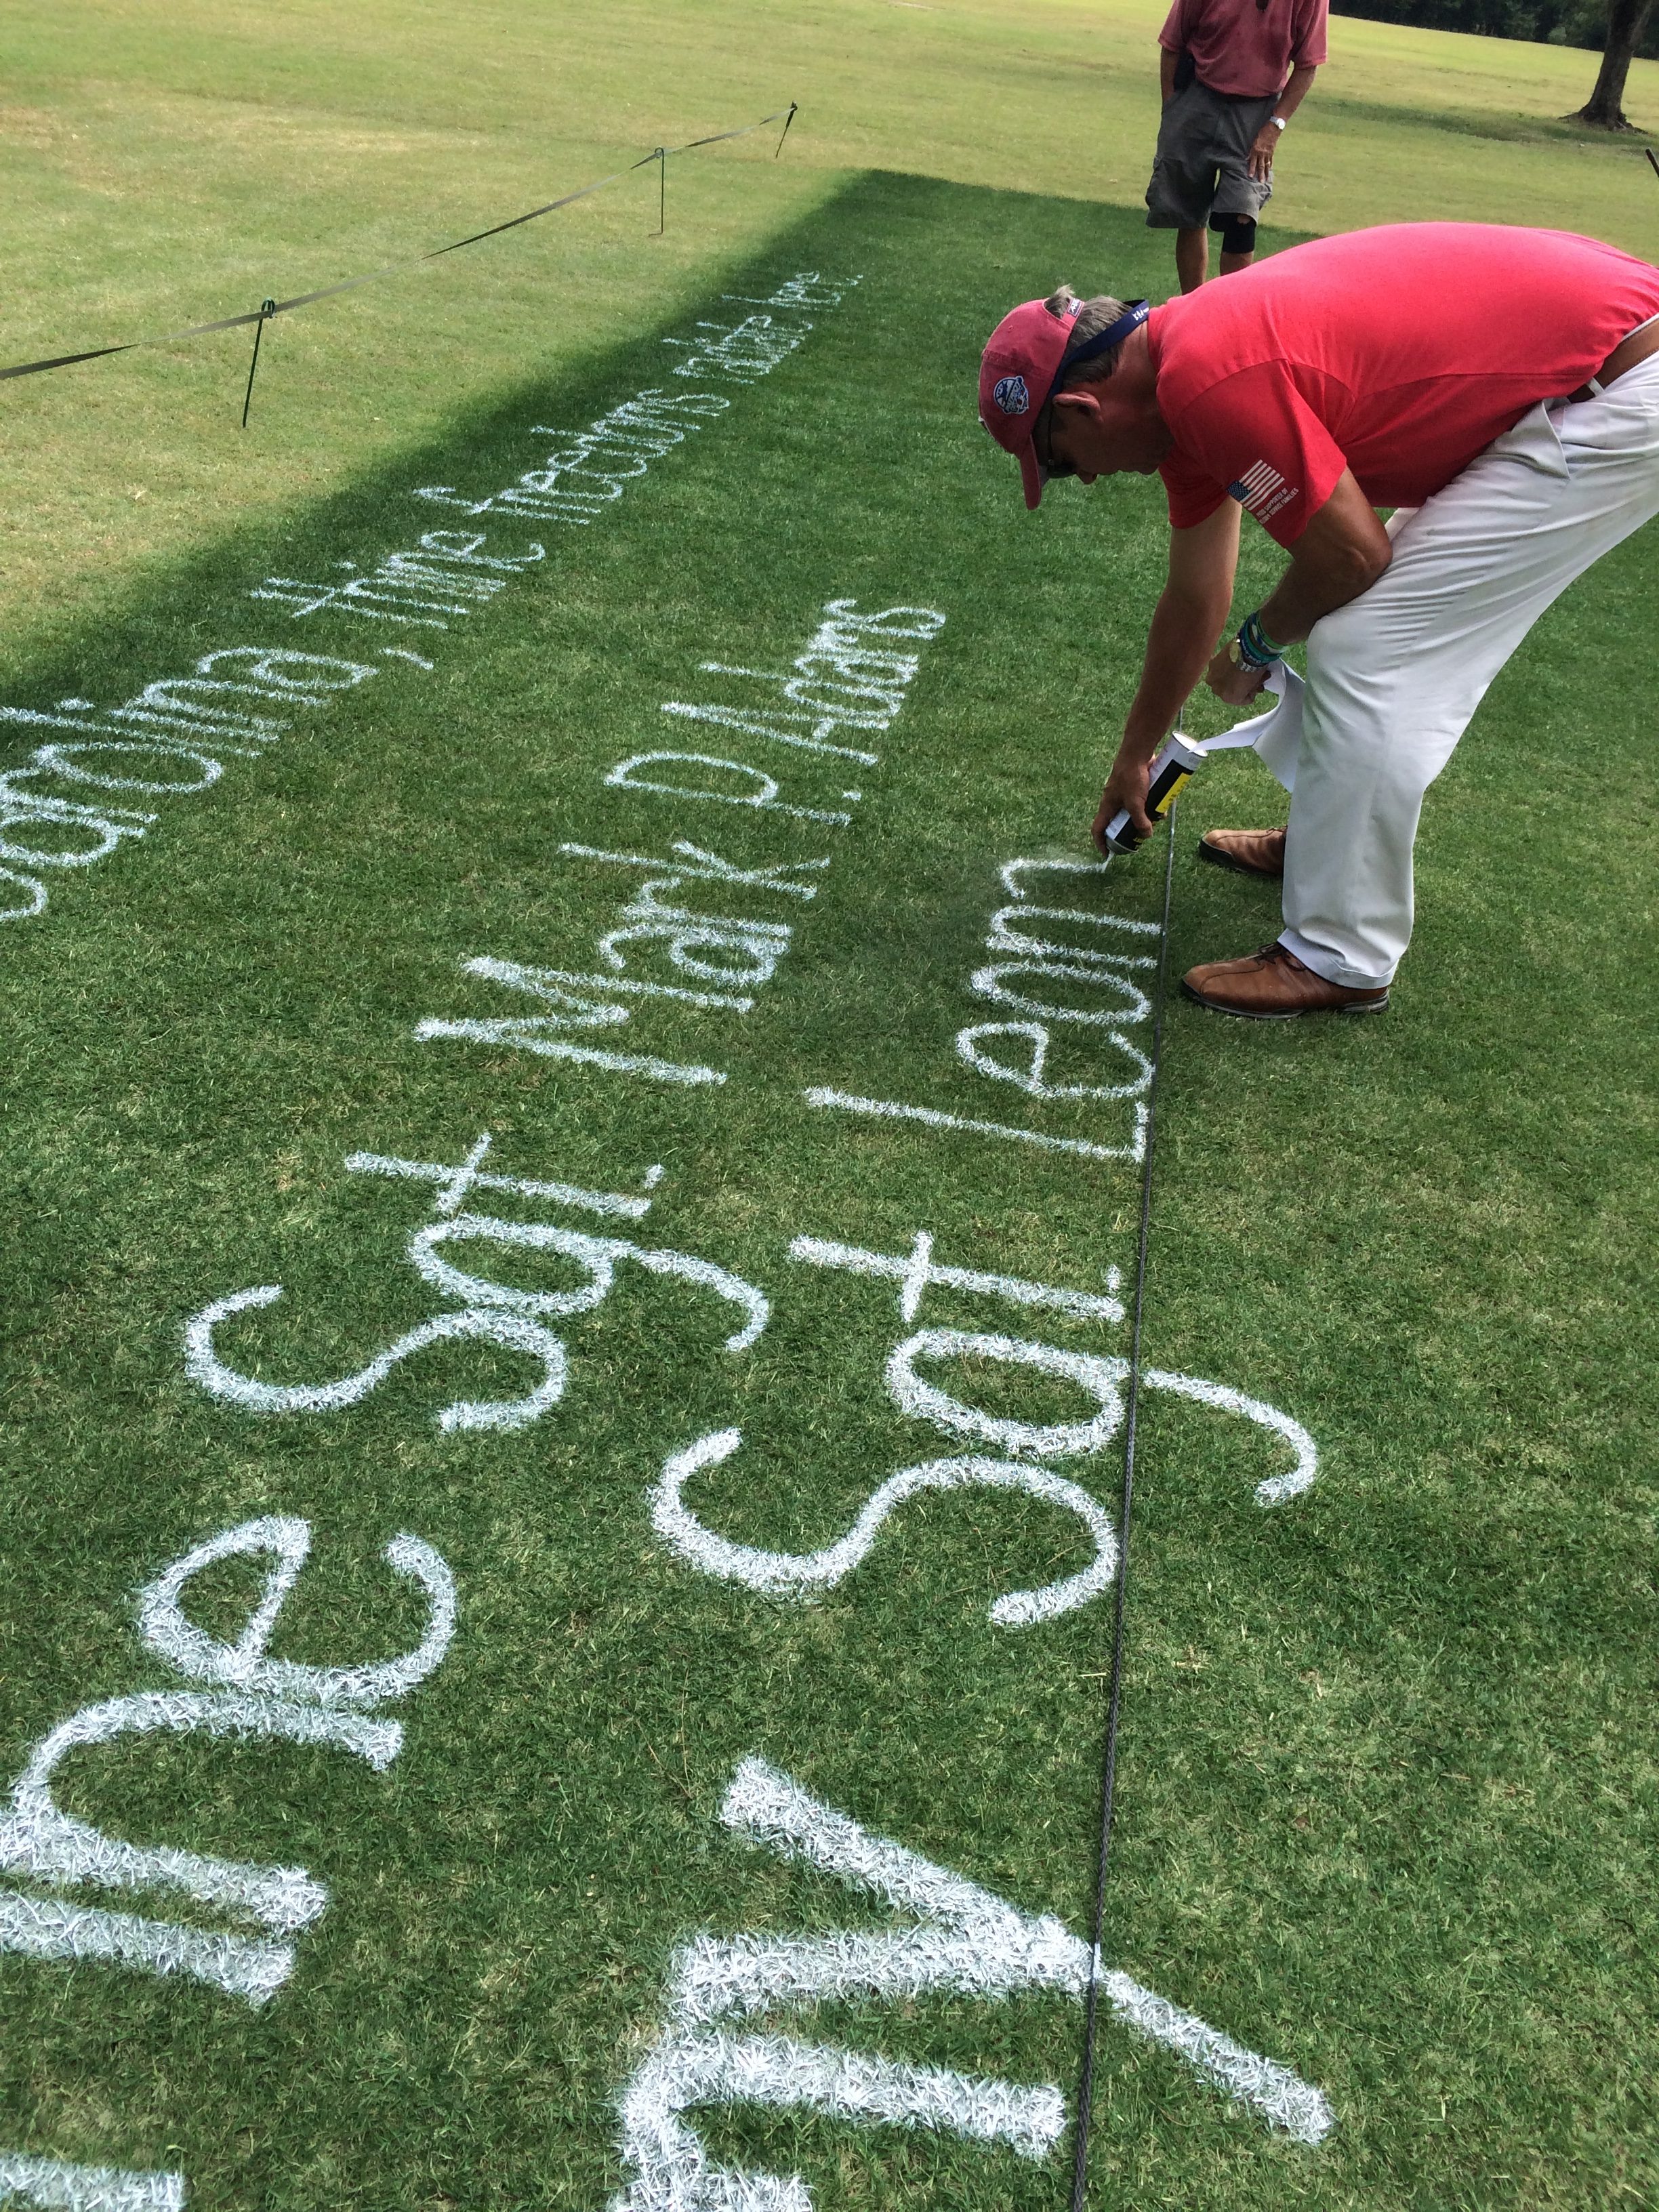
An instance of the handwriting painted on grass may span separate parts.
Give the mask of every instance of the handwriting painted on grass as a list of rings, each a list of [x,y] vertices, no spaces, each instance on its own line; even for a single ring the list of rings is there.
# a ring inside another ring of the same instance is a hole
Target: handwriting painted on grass
[[[663,344],[685,352],[688,357],[673,369],[676,375],[724,377],[742,384],[752,383],[767,374],[801,343],[811,324],[790,320],[779,323],[771,312],[746,316],[730,325],[700,318],[694,338],[665,337]],[[722,295],[727,303],[785,311],[792,317],[805,308],[831,308],[841,306],[847,291],[863,281],[858,276],[825,280],[818,272],[799,272],[763,297]]]
[[[371,665],[301,651],[247,645],[221,648],[198,658],[190,675],[156,679],[124,703],[106,709],[77,696],[65,697],[49,711],[0,706],[0,721],[61,733],[42,740],[26,761],[0,774],[0,884],[11,886],[0,921],[30,919],[49,905],[47,878],[53,871],[86,867],[106,858],[129,839],[141,838],[158,817],[153,806],[136,809],[128,801],[194,795],[211,787],[224,774],[226,757],[255,757],[283,734],[297,712],[313,712],[380,672]]]
[[[496,490],[472,497],[447,484],[416,487],[412,495],[468,514],[586,526],[625,495],[629,487],[689,434],[722,414],[732,402],[720,392],[669,391],[649,386],[578,431],[533,425],[527,435],[549,441],[541,463]],[[800,344],[813,325],[805,322],[775,323],[770,314],[744,319],[736,325],[700,322],[696,327],[714,336],[663,341],[688,355],[670,374],[749,386],[765,376]],[[834,308],[860,277],[823,280],[815,272],[798,272],[757,305],[795,313],[804,307]]]
[[[875,1118],[892,1119],[1102,1160],[1144,1161],[1152,1061],[1125,1031],[1149,1020],[1152,1006],[1144,985],[1158,958],[1145,945],[1159,935],[1157,924],[1069,904],[1031,904],[1024,878],[1032,872],[1098,878],[1110,863],[1020,858],[1002,865],[1000,879],[1012,902],[994,912],[984,945],[994,958],[971,972],[969,994],[992,1005],[1003,1018],[971,1023],[957,1031],[954,1045],[959,1062],[988,1081],[1011,1087],[1037,1102],[1089,1100],[1113,1104],[1126,1123],[1112,1140],[1072,1136],[908,1103],[811,1086],[803,1095],[812,1107]],[[1061,1080],[1052,1058],[1062,1040],[1080,1030],[1089,1073],[1109,1073],[1110,1082]]]
[[[652,1500],[653,1526],[676,1554],[703,1572],[776,1597],[805,1599],[845,1579],[868,1555],[884,1522],[907,1500],[923,1492],[988,1489],[1022,1493],[1074,1515],[1094,1554],[1084,1569],[1042,1588],[1005,1594],[992,1603],[989,1618],[1000,1627],[1028,1627],[1078,1608],[1111,1585],[1119,1560],[1115,1529],[1106,1510],[1088,1491],[1042,1463],[1092,1456],[1112,1441],[1121,1425],[1129,1362],[1117,1354],[1087,1352],[996,1332],[933,1327],[917,1328],[891,1347],[882,1374],[887,1395],[898,1413],[931,1425],[954,1443],[990,1444],[1002,1457],[954,1456],[907,1466],[878,1484],[845,1534],[811,1552],[789,1552],[738,1542],[720,1534],[685,1501],[686,1487],[704,1470],[730,1461],[743,1444],[738,1428],[709,1431],[665,1459]],[[933,1236],[923,1230],[906,1254],[886,1254],[803,1235],[788,1247],[791,1261],[891,1281],[902,1322],[914,1323],[929,1288],[942,1288],[1104,1323],[1121,1323],[1125,1315],[1114,1269],[1104,1295],[937,1262]],[[1305,1428],[1277,1408],[1207,1379],[1143,1370],[1142,1383],[1250,1419],[1291,1446],[1293,1468],[1257,1483],[1257,1503],[1279,1505],[1310,1486],[1317,1472],[1317,1446]],[[1036,1423],[999,1414],[945,1387],[935,1370],[970,1362],[974,1367],[1031,1370],[1076,1386],[1088,1403],[1082,1419]]]
[[[669,1973],[662,2029],[623,2093],[620,2149],[631,2179],[611,2212],[811,2212],[812,2200],[804,2179],[724,2165],[710,2153],[690,2116],[698,2110],[760,2106],[858,2122],[933,2129],[1042,2160],[1065,2132],[1066,2104],[1057,2083],[1022,2084],[891,2060],[874,2051],[805,2042],[766,2026],[825,2004],[884,2001],[907,2008],[935,1993],[1002,2002],[1032,1990],[1082,1998],[1093,1983],[1125,2028],[1174,2052],[1201,2081],[1303,2144],[1318,2143],[1334,2124],[1330,2106],[1317,2087],[1099,1960],[1052,1915],[1031,1916],[958,1875],[866,1830],[757,1758],[739,1765],[720,1810],[726,1829],[783,1859],[811,1865],[906,1917],[900,1927],[813,1936],[698,1936],[676,1954]]]
[[[519,1049],[599,1069],[683,1085],[720,1085],[727,1076],[717,1065],[584,1041],[594,1032],[647,1024],[665,1005],[730,1019],[747,1016],[790,951],[796,925],[771,902],[814,900],[830,856],[740,865],[683,838],[665,858],[566,842],[560,850],[571,860],[646,872],[580,967],[540,965],[487,954],[464,960],[463,973],[530,1000],[535,1012],[421,1020],[416,1036]],[[764,671],[709,660],[702,672],[764,687],[758,705],[677,700],[663,703],[664,715],[717,728],[723,736],[879,765],[868,738],[891,728],[920,667],[920,654],[896,645],[934,637],[946,618],[935,610],[898,605],[861,613],[850,598],[829,600],[803,650],[787,670]],[[631,755],[606,774],[606,784],[657,798],[696,799],[844,827],[849,812],[787,802],[770,773],[739,757],[672,749]],[[862,791],[842,789],[839,796],[856,802]],[[852,732],[865,741],[856,748],[842,741]]]
[[[453,1634],[457,1599],[451,1571],[433,1547],[408,1533],[393,1537],[382,1555],[394,1574],[421,1589],[428,1608],[425,1632],[412,1650],[372,1666],[325,1667],[270,1658],[268,1648],[284,1603],[310,1552],[311,1526],[306,1520],[264,1516],[220,1533],[174,1562],[140,1596],[139,1631],[149,1650],[203,1689],[139,1692],[87,1705],[49,1732],[31,1751],[0,1821],[0,1869],[42,1887],[179,1893],[231,1920],[258,1926],[261,1934],[222,1930],[0,1889],[0,1949],[40,1960],[103,1962],[143,1973],[191,1977],[257,2006],[267,2001],[295,1971],[294,1936],[323,1914],[329,1893],[305,1868],[248,1864],[171,1845],[133,1845],[61,1810],[53,1794],[53,1774],[70,1752],[131,1736],[187,1734],[332,1746],[381,1772],[400,1753],[402,1724],[367,1717],[386,1703],[405,1696],[441,1664]],[[209,1635],[189,1619],[182,1603],[187,1584],[207,1566],[236,1554],[269,1559],[262,1595],[234,1644]]]
[[[474,500],[447,484],[415,487],[412,496],[474,516],[587,526],[624,496],[630,484],[647,475],[652,464],[731,407],[730,398],[708,392],[665,393],[653,387],[642,391],[580,430],[562,430],[538,423],[525,434],[550,441],[541,465],[524,472],[513,483]]]
[[[249,592],[249,598],[285,605],[295,620],[328,611],[368,622],[439,630],[487,605],[513,575],[544,560],[544,547],[536,543],[517,556],[485,553],[486,532],[437,531],[423,533],[415,548],[388,552],[365,574],[346,560],[334,564],[346,574],[320,583],[271,574]]]
[[[541,1371],[534,1389],[516,1398],[453,1401],[433,1417],[443,1431],[513,1430],[534,1422],[563,1398],[568,1376],[568,1352],[547,1322],[592,1311],[611,1295],[619,1267],[688,1282],[726,1309],[722,1349],[733,1353],[749,1349],[765,1327],[770,1310],[764,1294],[729,1271],[692,1255],[577,1230],[547,1220],[525,1220],[461,1210],[475,1187],[592,1214],[641,1218],[652,1201],[635,1195],[484,1171],[491,1141],[486,1133],[456,1165],[359,1152],[346,1158],[349,1171],[433,1184],[433,1218],[408,1239],[404,1256],[429,1286],[461,1306],[410,1329],[349,1375],[325,1382],[269,1382],[231,1365],[219,1343],[219,1331],[237,1316],[276,1304],[283,1294],[280,1285],[258,1285],[218,1298],[191,1316],[185,1329],[185,1372],[198,1387],[249,1412],[269,1415],[342,1411],[374,1392],[396,1367],[435,1343],[483,1340],[528,1358]],[[478,1249],[538,1253],[569,1264],[579,1279],[566,1289],[529,1290],[483,1272]],[[467,1247],[465,1267],[451,1255]]]
[[[930,641],[947,619],[936,609],[902,605],[861,613],[852,598],[827,601],[820,623],[787,670],[764,670],[720,661],[703,662],[701,672],[742,683],[741,702],[677,700],[663,702],[663,714],[714,730],[730,749],[732,738],[851,761],[860,767],[877,767],[882,759],[867,741],[891,728],[920,665],[920,655],[892,649],[899,641]],[[735,753],[664,747],[633,755],[611,768],[604,781],[614,787],[664,797],[731,805],[843,827],[853,818],[847,810],[785,800],[771,770]],[[854,787],[835,794],[855,805],[865,794]],[[862,744],[843,742],[855,733]]]
[[[70,696],[47,710],[0,705],[0,721],[63,732],[0,778],[0,921],[31,920],[47,910],[54,871],[88,866],[142,836],[158,817],[155,811],[87,793],[166,798],[201,793],[222,780],[228,757],[256,757],[289,726],[287,718],[241,708],[240,696],[312,711],[379,672],[373,665],[256,645],[233,645],[203,657],[191,675],[160,678],[115,708]],[[430,672],[437,663],[407,641],[416,631],[422,647],[490,604],[511,577],[544,561],[544,545],[486,552],[484,532],[439,530],[362,564],[343,559],[321,580],[270,574],[246,592],[250,599],[285,606],[292,620],[350,624],[356,648]],[[546,463],[498,492],[471,500],[448,486],[411,487],[410,497],[478,516],[586,524],[608,509],[659,459],[733,404],[720,392],[665,391],[652,386],[575,433],[534,426],[528,434],[550,441]],[[690,341],[691,356],[672,371],[750,385],[793,350],[811,324],[777,326],[763,316],[746,337],[727,329],[717,342]],[[835,307],[860,277],[827,279],[806,270],[786,279],[757,305],[781,311]]]

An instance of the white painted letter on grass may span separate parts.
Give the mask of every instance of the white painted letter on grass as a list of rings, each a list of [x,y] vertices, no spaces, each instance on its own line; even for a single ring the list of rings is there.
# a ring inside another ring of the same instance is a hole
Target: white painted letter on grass
[[[437,1341],[481,1338],[540,1361],[544,1379],[531,1394],[514,1400],[453,1401],[434,1417],[443,1431],[517,1428],[537,1419],[564,1395],[567,1362],[562,1340],[527,1318],[492,1307],[439,1316],[410,1331],[353,1374],[326,1383],[268,1384],[231,1368],[219,1358],[214,1340],[216,1327],[239,1312],[270,1306],[283,1295],[280,1285],[248,1289],[215,1302],[189,1320],[185,1334],[186,1373],[204,1390],[257,1413],[334,1411],[355,1404],[378,1387],[398,1364]]]
[[[1012,1455],[1042,1458],[1079,1456],[1098,1450],[1112,1439],[1122,1419],[1121,1387],[1129,1371],[1127,1361],[1119,1357],[1073,1352],[1036,1342],[996,1334],[933,1328],[917,1331],[895,1348],[885,1369],[889,1391],[899,1409],[949,1431],[983,1438]],[[1038,1424],[997,1417],[948,1393],[915,1371],[917,1360],[982,1360],[1027,1367],[1074,1382],[1096,1401],[1098,1410],[1087,1420]]]
[[[1111,1583],[1119,1556],[1111,1520],[1097,1501],[1078,1486],[1040,1469],[983,1458],[944,1459],[908,1468],[886,1479],[872,1494],[848,1534],[823,1549],[802,1554],[737,1544],[710,1529],[684,1502],[684,1485],[697,1471],[728,1459],[741,1445],[740,1431],[710,1432],[665,1462],[653,1499],[653,1527],[681,1558],[707,1573],[780,1598],[804,1598],[840,1583],[866,1558],[884,1521],[907,1499],[920,1493],[980,1488],[1019,1492],[1072,1512],[1082,1524],[1096,1551],[1090,1565],[1076,1574],[1035,1590],[1009,1593],[992,1603],[989,1618],[999,1626],[1025,1626],[1050,1620],[1088,1602]]]
[[[1177,2053],[1197,2075],[1267,2123],[1307,2144],[1322,2141],[1334,2118],[1319,2089],[1120,1973],[1099,1970],[1088,1947],[1051,1916],[1032,1917],[962,1876],[864,1828],[757,1758],[740,1765],[721,1809],[726,1826],[782,1858],[813,1865],[910,1917],[903,1927],[814,1936],[697,1936],[677,1954],[669,1977],[662,2035],[635,2070],[622,2098],[621,2148],[632,2178],[611,2212],[812,2212],[805,2180],[719,2164],[687,2116],[699,2106],[795,2109],[858,2122],[934,2129],[1039,2160],[1052,2152],[1067,2125],[1066,2103],[1057,2084],[1017,2084],[896,2061],[878,2054],[755,2032],[767,2019],[830,2003],[883,1999],[904,2003],[939,1992],[1001,2002],[1028,1990],[1051,1990],[1080,1999],[1094,1980],[1124,2026]]]
[[[182,2212],[186,2193],[183,2175],[169,2172],[131,2172],[105,2166],[91,2166],[10,2153],[0,2153],[0,2206],[11,2201],[46,2212]]]
[[[440,1665],[453,1634],[457,1595],[449,1566],[429,1545],[406,1532],[392,1539],[382,1555],[395,1573],[424,1591],[428,1620],[419,1644],[397,1658],[373,1664],[331,1668],[268,1658],[267,1648],[283,1607],[310,1550],[309,1523],[271,1516],[246,1522],[192,1548],[140,1594],[139,1627],[151,1650],[188,1677],[223,1686],[212,1692],[145,1692],[88,1705],[49,1732],[30,1753],[0,1824],[0,1867],[58,1889],[89,1886],[119,1891],[173,1892],[258,1927],[259,1933],[225,1932],[0,1890],[0,1950],[40,1960],[102,1961],[160,1976],[184,1974],[255,2005],[266,2002],[294,1971],[293,1937],[325,1911],[328,1891],[303,1868],[250,1864],[169,1845],[128,1844],[61,1810],[52,1792],[54,1772],[69,1753],[131,1735],[196,1734],[249,1741],[333,1746],[384,1771],[403,1747],[401,1723],[365,1717],[365,1711],[405,1694]],[[184,1614],[183,1593],[194,1577],[219,1560],[249,1553],[270,1559],[263,1589],[241,1634],[234,1643],[209,1636]]]

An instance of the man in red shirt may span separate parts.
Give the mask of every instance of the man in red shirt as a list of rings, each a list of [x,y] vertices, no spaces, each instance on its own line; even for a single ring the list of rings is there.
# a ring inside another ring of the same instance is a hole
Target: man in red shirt
[[[1273,190],[1273,167],[1279,140],[1326,58],[1327,0],[1175,0],[1160,34],[1163,111],[1152,177],[1146,194],[1149,228],[1176,228],[1176,268],[1182,291],[1194,291],[1204,282],[1207,269],[1207,228],[1221,232],[1223,276],[1249,266],[1255,249],[1257,217]]]
[[[1094,828],[1125,805],[1143,833],[1148,763],[1200,675],[1231,704],[1255,698],[1288,646],[1306,640],[1308,665],[1287,832],[1208,832],[1204,857],[1283,883],[1285,930],[1258,955],[1194,968],[1182,987],[1206,1006],[1260,1018],[1382,1008],[1412,928],[1412,852],[1423,794],[1444,765],[1492,678],[1565,585],[1659,511],[1659,269],[1603,245],[1565,234],[1463,224],[1389,226],[1313,242],[1156,309],[1061,294],[1017,307],[994,332],[981,365],[981,419],[1021,464],[1029,507],[1051,477],[1162,473],[1171,523],[1168,578],[1152,620],[1142,675]],[[1291,556],[1278,587],[1220,651],[1246,507]]]

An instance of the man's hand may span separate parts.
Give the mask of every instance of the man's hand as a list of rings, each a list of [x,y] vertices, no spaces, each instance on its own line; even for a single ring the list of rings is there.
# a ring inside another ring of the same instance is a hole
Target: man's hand
[[[1104,856],[1110,851],[1105,842],[1106,826],[1121,809],[1127,807],[1133,825],[1143,837],[1151,836],[1154,826],[1144,805],[1150,779],[1150,759],[1128,755],[1121,748],[1112,767],[1091,831],[1097,849]]]
[[[1228,641],[1214,655],[1206,672],[1206,681],[1212,692],[1224,702],[1236,706],[1248,704],[1260,694],[1266,684],[1268,672],[1234,661],[1231,652],[1232,641]]]
[[[1311,85],[1317,65],[1297,62],[1274,105],[1273,113],[1287,123],[1295,113]],[[1257,136],[1249,157],[1249,173],[1253,180],[1268,180],[1281,132],[1268,121]]]
[[[1151,763],[1201,675],[1231,603],[1242,511],[1237,501],[1224,498],[1212,514],[1195,526],[1170,532],[1168,579],[1152,617],[1141,678],[1092,828],[1096,845],[1103,854],[1105,824],[1124,807],[1141,836],[1151,835],[1152,825],[1144,806]]]

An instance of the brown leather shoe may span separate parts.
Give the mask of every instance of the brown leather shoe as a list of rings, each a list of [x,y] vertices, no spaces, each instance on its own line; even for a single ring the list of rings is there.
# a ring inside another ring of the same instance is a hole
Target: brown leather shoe
[[[1286,1020],[1309,1012],[1368,1013],[1382,1010],[1389,1003],[1389,987],[1359,989],[1329,981],[1313,971],[1277,941],[1247,957],[1194,966],[1182,981],[1185,995],[1207,1008],[1242,1018],[1262,1020]]]
[[[1286,832],[1281,829],[1271,830],[1210,830],[1202,836],[1197,850],[1200,859],[1245,874],[1274,879],[1283,878]]]

